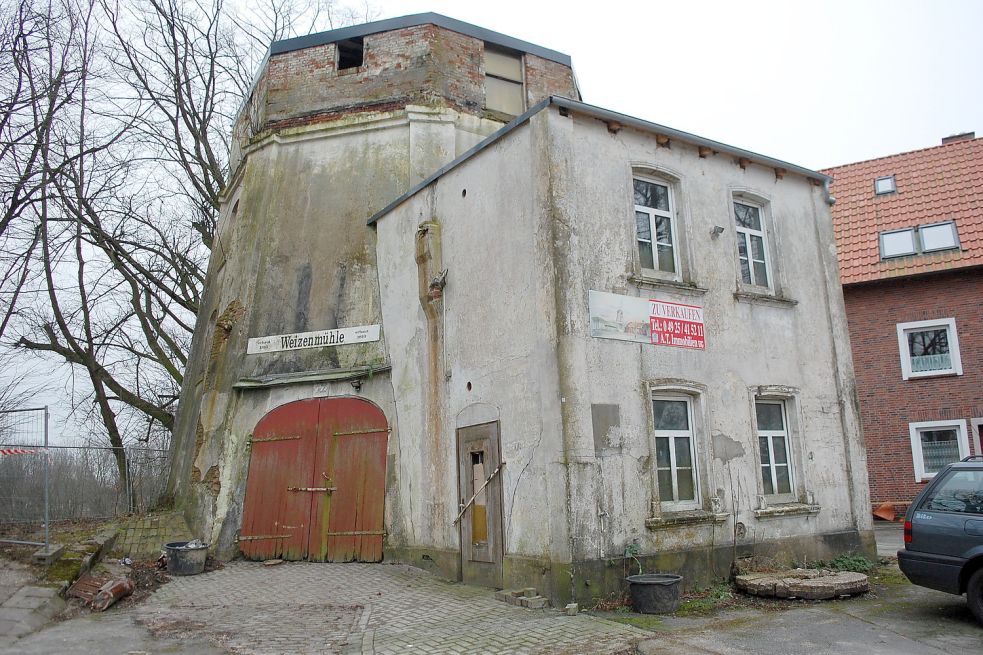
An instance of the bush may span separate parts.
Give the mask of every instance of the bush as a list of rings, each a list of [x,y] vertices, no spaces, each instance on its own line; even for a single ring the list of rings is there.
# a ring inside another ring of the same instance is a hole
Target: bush
[[[842,555],[823,565],[827,568],[838,571],[851,571],[866,574],[876,567],[875,563],[870,561],[861,555]]]

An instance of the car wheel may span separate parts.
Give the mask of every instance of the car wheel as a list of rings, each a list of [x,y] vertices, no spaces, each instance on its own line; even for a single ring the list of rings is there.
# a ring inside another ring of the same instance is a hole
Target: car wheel
[[[968,582],[967,589],[967,600],[969,608],[979,622],[983,625],[983,567],[973,573]]]

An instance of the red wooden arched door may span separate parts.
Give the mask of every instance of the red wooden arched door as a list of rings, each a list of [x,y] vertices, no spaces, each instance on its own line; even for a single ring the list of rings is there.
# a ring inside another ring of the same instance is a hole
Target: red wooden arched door
[[[321,398],[292,402],[274,409],[260,420],[253,432],[239,547],[246,558],[326,561],[381,562],[383,554],[385,481],[388,428],[384,413],[373,404],[357,398]]]

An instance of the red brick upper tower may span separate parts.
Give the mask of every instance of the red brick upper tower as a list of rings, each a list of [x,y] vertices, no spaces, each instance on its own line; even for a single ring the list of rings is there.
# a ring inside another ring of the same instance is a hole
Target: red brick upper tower
[[[354,26],[274,43],[235,125],[236,147],[241,148],[261,133],[337,120],[353,113],[390,111],[412,105],[450,108],[473,116],[505,122],[553,94],[580,100],[580,94],[567,55],[434,13],[425,13]]]

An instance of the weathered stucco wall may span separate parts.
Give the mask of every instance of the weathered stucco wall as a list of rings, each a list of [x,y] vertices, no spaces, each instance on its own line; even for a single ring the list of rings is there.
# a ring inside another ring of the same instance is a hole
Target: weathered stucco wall
[[[550,111],[552,189],[560,336],[559,356],[567,447],[571,461],[571,504],[575,559],[615,557],[634,541],[648,554],[733,541],[736,516],[740,544],[764,543],[793,536],[871,529],[865,503],[866,483],[842,296],[839,290],[829,214],[821,187],[806,179],[747,162],[743,169],[735,157],[721,153],[700,155],[698,148],[675,140],[662,147],[657,136],[629,129],[609,130],[605,123],[590,117],[565,117]],[[662,513],[653,472],[650,384],[690,394],[702,428],[697,437],[703,510],[730,514],[722,524],[702,523],[648,530],[643,519]],[[590,290],[703,306],[706,320],[706,351],[590,338],[586,303]],[[633,167],[667,181],[673,189],[683,273],[673,284],[639,282],[631,184]],[[759,514],[761,489],[757,436],[752,427],[755,395],[787,397],[798,502],[818,506],[818,513],[777,518]],[[738,294],[753,290],[740,285],[732,202],[741,193],[765,206],[775,292],[766,298]],[[617,405],[621,423],[603,435],[593,434],[591,404]]]
[[[250,337],[382,323],[372,235],[364,220],[419,180],[501,125],[448,110],[412,106],[399,111],[353,115],[337,121],[287,129],[255,141],[230,185],[210,264],[203,307],[198,322],[181,401],[182,407],[175,433],[171,486],[203,536],[212,540],[225,555],[234,553],[233,539],[241,514],[242,493],[248,462],[246,439],[261,416],[277,405],[315,395],[336,395],[353,392],[349,383],[291,384],[273,391],[262,390],[288,381],[288,377],[388,366],[385,338],[375,343],[250,355],[245,350]],[[379,405],[391,417],[392,391],[389,385],[366,384],[361,395]]]
[[[401,204],[377,223],[379,273],[403,448],[422,455],[418,463],[404,459],[402,534],[407,542],[424,541],[438,549],[457,550],[459,536],[449,520],[457,503],[454,417],[472,402],[495,406],[502,424],[507,585],[510,571],[535,578],[534,561],[550,571],[544,584],[556,598],[594,596],[616,583],[629,545],[652,567],[693,568],[696,578],[724,575],[733,552],[807,558],[871,545],[863,456],[843,308],[824,189],[809,180],[746,162],[674,141],[663,147],[654,134],[627,129],[611,130],[601,121],[548,109]],[[592,338],[588,310],[589,290],[703,306],[706,319],[706,351]],[[652,384],[694,398],[701,516],[673,525],[677,515],[662,508],[654,471]],[[683,274],[675,281],[640,281],[633,219],[632,166],[662,177],[673,186]],[[424,222],[439,223],[447,285],[444,290],[438,400],[442,405],[441,436],[433,435],[426,408],[433,390],[426,340],[427,322],[416,293],[415,233]],[[755,395],[786,398],[796,482],[793,504],[762,503],[758,441],[752,425]],[[739,283],[732,203],[736,193],[752,197],[767,209],[774,293],[761,297]],[[421,479],[433,487],[425,503],[409,506],[411,487]],[[616,415],[595,431],[592,404]]]
[[[455,552],[459,546],[458,526],[452,524],[458,506],[455,428],[493,418],[500,418],[504,490],[504,534],[507,553],[547,561],[569,562],[555,348],[552,288],[547,271],[550,267],[541,175],[529,175],[546,167],[544,135],[525,126],[406,203],[379,222],[377,251],[384,318],[401,429],[400,466],[402,509],[389,537],[394,543],[421,544]],[[413,254],[418,227],[425,222],[439,223],[444,266],[448,271],[441,322],[444,334],[436,368],[431,365],[434,354],[427,346],[427,324],[417,293],[417,266]],[[440,432],[436,434],[426,409],[435,396],[441,404]],[[436,370],[436,388],[429,376]]]

